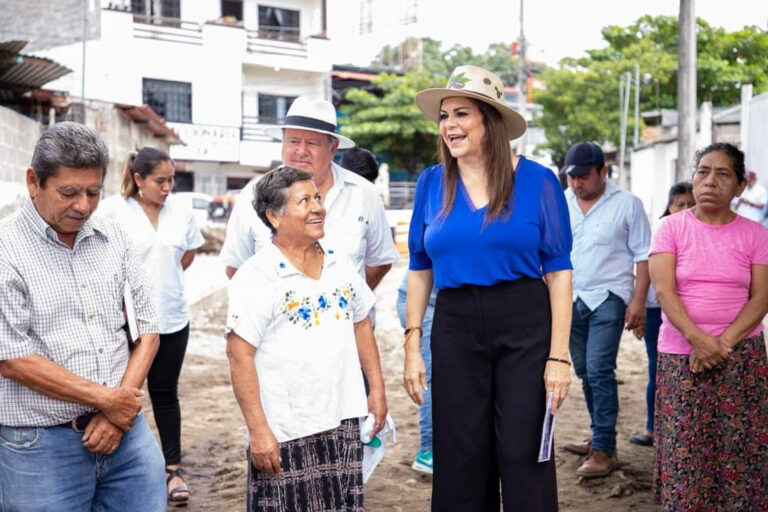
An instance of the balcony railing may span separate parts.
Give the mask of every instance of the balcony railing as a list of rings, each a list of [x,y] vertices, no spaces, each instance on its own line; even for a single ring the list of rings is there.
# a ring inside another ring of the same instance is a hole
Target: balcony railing
[[[261,116],[248,116],[244,115],[242,119],[241,136],[241,140],[248,141],[272,141],[273,137],[265,133],[265,129],[277,125],[283,124],[283,119],[279,119],[275,117]]]
[[[156,16],[151,16],[140,14],[133,14],[134,23],[133,28],[134,37],[138,38],[151,39],[198,45],[202,45],[202,28],[198,23],[183,21],[177,18],[171,18]]]
[[[292,27],[270,26],[260,25],[258,30],[256,31],[258,38],[290,42],[299,42],[300,38],[300,32],[298,27]]]
[[[299,28],[293,27],[260,26],[258,30],[249,30],[247,33],[247,48],[249,52],[256,53],[293,56],[303,58],[307,58],[307,47],[306,42],[301,40],[300,35]]]

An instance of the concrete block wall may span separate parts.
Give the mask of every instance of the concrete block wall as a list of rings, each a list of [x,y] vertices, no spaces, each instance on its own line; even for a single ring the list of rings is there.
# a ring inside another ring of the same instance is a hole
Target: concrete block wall
[[[120,192],[122,166],[129,153],[146,146],[169,152],[169,145],[162,139],[157,138],[147,129],[146,125],[133,122],[111,103],[91,100],[87,104],[84,124],[96,130],[102,137],[107,145],[109,151],[110,161],[104,183],[104,198]]]
[[[100,34],[100,0],[2,0],[0,10],[0,41],[15,40],[25,40],[29,42],[22,52],[30,52],[82,41],[84,22],[84,9],[88,9],[88,39],[97,39]]]
[[[25,184],[25,173],[31,162],[34,146],[44,126],[8,108],[0,106],[0,181]]]
[[[105,197],[119,192],[121,177],[122,164],[130,152],[143,147],[148,146],[169,152],[169,145],[164,141],[155,137],[144,125],[133,122],[111,104],[102,102],[89,102],[86,112],[86,125],[96,130],[103,138],[109,150],[110,162],[104,184],[104,193]],[[0,106],[0,182],[25,183],[25,172],[30,165],[35,144],[43,130],[48,128],[10,109]]]

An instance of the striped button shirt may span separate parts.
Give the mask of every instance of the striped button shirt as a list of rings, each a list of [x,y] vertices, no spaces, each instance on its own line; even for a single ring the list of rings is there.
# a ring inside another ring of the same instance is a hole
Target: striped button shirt
[[[149,293],[149,286],[138,257],[125,232],[111,219],[91,217],[78,232],[73,248],[59,241],[57,234],[39,215],[31,200],[27,199],[20,210],[0,225],[0,361],[37,354],[48,359],[81,377],[111,387],[117,387],[123,378],[130,354],[123,326],[122,298],[127,285],[131,291],[140,334],[157,333],[158,324]],[[0,426],[50,426],[66,422],[92,410],[91,406],[60,401],[38,393],[17,382],[0,376]]]

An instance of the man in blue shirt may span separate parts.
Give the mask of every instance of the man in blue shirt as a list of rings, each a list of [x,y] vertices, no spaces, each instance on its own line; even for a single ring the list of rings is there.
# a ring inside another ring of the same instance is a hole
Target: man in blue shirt
[[[590,478],[606,476],[613,470],[616,448],[616,422],[618,411],[618,392],[615,371],[619,344],[623,328],[630,330],[644,326],[646,298],[649,286],[648,257],[650,242],[650,227],[641,200],[607,180],[608,171],[601,148],[593,142],[582,142],[571,147],[567,153],[563,170],[567,175],[569,187],[566,193],[573,236],[573,317],[570,338],[570,350],[575,372],[582,382],[585,399],[591,419],[592,439],[580,444],[569,444],[564,449],[588,457],[577,471],[578,476]]]

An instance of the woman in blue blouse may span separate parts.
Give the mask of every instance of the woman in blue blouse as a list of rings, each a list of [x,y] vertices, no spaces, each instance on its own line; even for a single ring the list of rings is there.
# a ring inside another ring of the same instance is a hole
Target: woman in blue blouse
[[[446,88],[421,91],[414,100],[423,114],[439,122],[441,164],[424,170],[418,182],[409,234],[410,264],[406,311],[404,387],[418,405],[426,386],[424,364],[419,349],[421,325],[433,281],[438,291],[432,329],[432,380],[434,469],[432,511],[498,511],[500,480],[504,502],[516,510],[557,511],[555,461],[537,462],[548,391],[553,393],[553,409],[561,405],[567,394],[571,377],[568,350],[572,296],[570,251],[572,243],[567,204],[560,183],[551,171],[511,152],[509,142],[526,132],[526,121],[504,102],[502,81],[495,75],[479,67],[461,66],[455,69]]]

